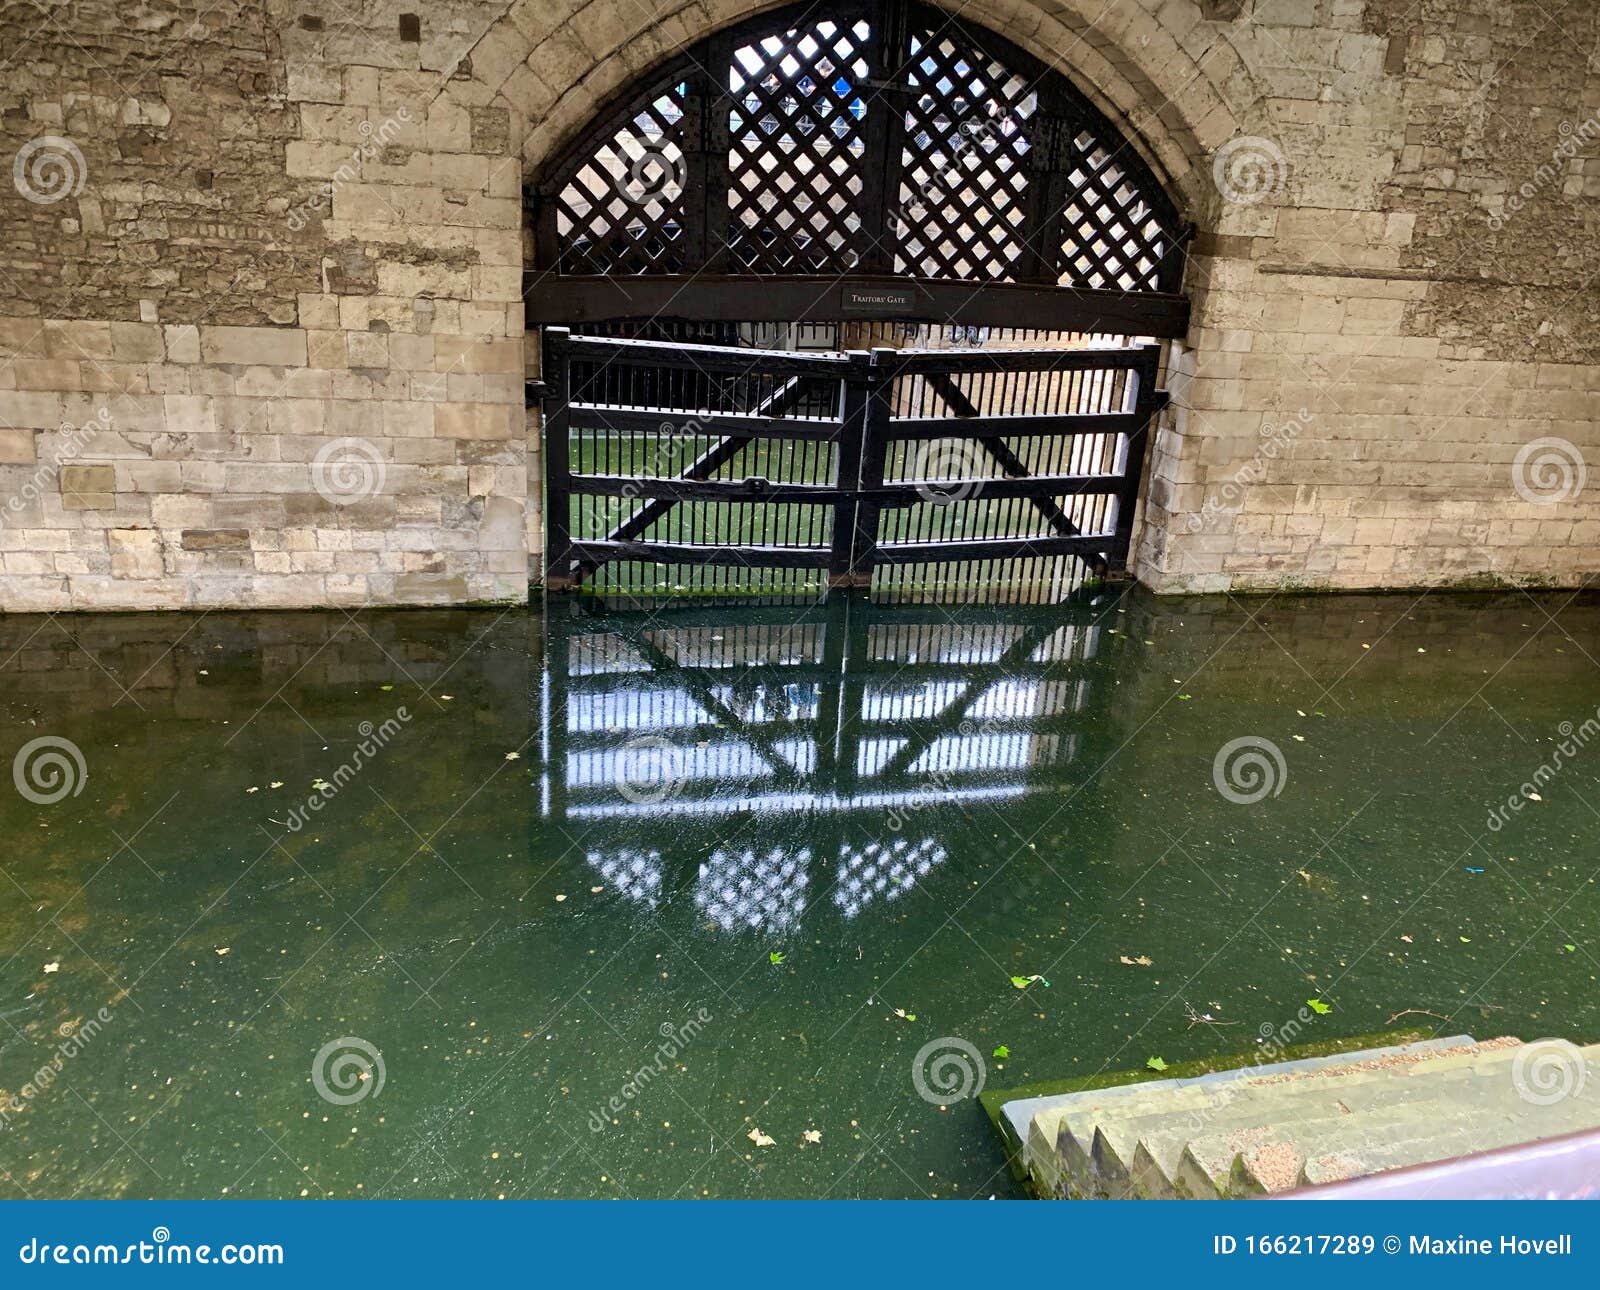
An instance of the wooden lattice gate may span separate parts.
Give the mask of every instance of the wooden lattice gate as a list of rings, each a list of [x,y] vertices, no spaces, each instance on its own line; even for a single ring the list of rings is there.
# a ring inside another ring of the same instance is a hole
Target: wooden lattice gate
[[[1061,349],[895,350],[817,353],[588,336],[550,327],[545,333],[547,588],[557,591],[591,583],[605,570],[612,589],[644,595],[721,588],[760,592],[871,586],[880,571],[936,568],[941,583],[984,581],[1010,562],[1072,557],[1100,574],[1125,568],[1150,423],[1165,398],[1156,388],[1159,346],[1091,346]]]

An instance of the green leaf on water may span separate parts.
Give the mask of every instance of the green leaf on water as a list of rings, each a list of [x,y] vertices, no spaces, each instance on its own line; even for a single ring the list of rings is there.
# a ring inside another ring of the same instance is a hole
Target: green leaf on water
[[[1011,984],[1018,989],[1026,989],[1031,982],[1032,978],[1028,977],[1014,975],[1010,977]]]
[[[395,687],[391,684],[386,684],[379,687],[382,692],[391,692]]]
[[[1574,944],[1567,943],[1563,947],[1567,952],[1572,953],[1576,952],[1577,948]]]
[[[1317,1015],[1327,1015],[1331,1010],[1331,1006],[1319,998],[1311,998],[1306,1001],[1306,1005]]]
[[[993,1057],[1001,1059],[1009,1058],[1010,1052],[1008,1045],[1001,1044],[995,1047],[992,1053]]]
[[[1168,1069],[1168,1065],[1160,1056],[1152,1056],[1146,1061],[1146,1066],[1149,1070],[1160,1072]]]
[[[312,782],[313,789],[320,792],[324,792],[328,790],[333,786],[324,779],[319,777]]]
[[[769,964],[776,965],[782,964],[785,960],[785,955],[777,951],[769,952]]]

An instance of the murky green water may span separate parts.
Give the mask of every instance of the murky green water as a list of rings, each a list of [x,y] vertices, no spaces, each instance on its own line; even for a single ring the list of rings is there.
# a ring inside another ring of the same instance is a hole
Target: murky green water
[[[1013,1192],[980,1109],[919,1095],[914,1060],[960,1040],[979,1053],[990,1088],[1248,1049],[1315,997],[1332,1006],[1302,1037],[1317,1040],[1417,1025],[1447,1033],[1598,1034],[1600,748],[1581,729],[1600,701],[1600,601],[1541,597],[1156,602],[1135,594],[1073,609],[680,611],[649,618],[444,613],[17,618],[0,621],[1,768],[0,1194],[118,1196],[1005,1196]],[[1222,745],[1255,738],[1270,788],[1257,803],[1228,801],[1213,776]],[[56,802],[27,801],[9,771],[25,744],[69,740],[84,766],[30,759],[36,798],[79,785]],[[1489,812],[1554,757],[1563,721],[1575,751],[1496,832]]]

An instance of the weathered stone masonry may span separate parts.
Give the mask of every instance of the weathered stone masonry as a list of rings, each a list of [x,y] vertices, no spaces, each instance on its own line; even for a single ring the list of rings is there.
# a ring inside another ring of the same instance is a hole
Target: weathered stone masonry
[[[133,5],[86,0],[44,14],[31,2],[0,7],[0,156],[24,163],[0,197],[0,609],[427,603],[521,599],[538,567],[537,444],[523,411],[521,185],[614,93],[673,49],[765,6],[746,0],[528,0],[440,4],[238,0]],[[1196,321],[1172,364],[1175,404],[1151,462],[1137,573],[1159,589],[1414,585],[1495,579],[1573,585],[1600,569],[1600,488],[1514,488],[1517,456],[1538,439],[1559,440],[1600,469],[1600,12],[1589,0],[974,0],[963,12],[1055,63],[1137,135],[1199,231],[1188,276]],[[1220,149],[1243,139],[1246,161],[1283,162],[1260,201],[1228,201],[1212,165]],[[70,140],[66,174],[39,167],[45,137]]]

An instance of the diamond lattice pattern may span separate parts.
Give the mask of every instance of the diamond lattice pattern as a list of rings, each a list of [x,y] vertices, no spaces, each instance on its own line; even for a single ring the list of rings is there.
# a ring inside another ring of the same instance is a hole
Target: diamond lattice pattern
[[[1011,280],[1023,249],[1030,125],[1037,112],[1038,97],[1026,80],[977,47],[948,33],[925,31],[912,36],[906,74],[916,96],[906,113],[898,219],[900,230],[894,271],[923,277],[971,280]]]
[[[751,271],[809,273],[847,270],[860,261],[864,233],[860,210],[866,105],[862,95],[868,72],[862,51],[870,33],[864,20],[849,26],[824,20],[806,28],[775,34],[736,49],[730,71],[729,244],[734,262]]]
[[[642,104],[576,171],[557,197],[557,233],[561,249],[561,272],[581,274],[675,272],[684,268],[683,244],[686,219],[684,207],[686,172],[683,132],[687,86],[679,82]]]

